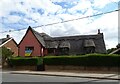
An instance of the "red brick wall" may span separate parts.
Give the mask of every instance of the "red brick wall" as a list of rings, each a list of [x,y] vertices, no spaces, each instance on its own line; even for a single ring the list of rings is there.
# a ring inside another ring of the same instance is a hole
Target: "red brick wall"
[[[47,55],[48,53],[48,51],[45,47],[44,51],[44,55]]]
[[[25,47],[28,46],[33,46],[34,48],[34,52],[33,50],[32,56],[41,56],[42,55],[41,50],[42,45],[39,43],[33,34],[31,30],[30,29],[27,33],[27,34],[22,41],[19,46],[19,56],[25,56]]]
[[[14,56],[18,56],[18,48],[16,44],[12,39],[11,41],[10,41],[4,45],[5,47],[10,48],[13,53],[14,51]]]

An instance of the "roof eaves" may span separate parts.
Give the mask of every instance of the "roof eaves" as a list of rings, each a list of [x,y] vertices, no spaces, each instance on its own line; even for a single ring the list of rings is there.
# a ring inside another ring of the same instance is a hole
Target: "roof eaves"
[[[1,44],[0,47],[4,46],[4,45],[13,39],[14,38],[9,38],[9,39]]]

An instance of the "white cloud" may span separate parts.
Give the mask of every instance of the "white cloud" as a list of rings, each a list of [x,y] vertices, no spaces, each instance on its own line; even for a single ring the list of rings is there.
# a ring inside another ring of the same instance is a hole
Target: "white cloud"
[[[84,15],[84,16],[88,16],[93,15],[98,13],[98,11],[96,10],[91,9],[93,8],[89,8]]]
[[[61,18],[65,21],[66,20],[77,19],[78,17],[78,16],[67,14],[58,14],[57,17],[60,18]]]
[[[114,3],[119,4],[116,2],[119,2],[120,0],[103,0],[105,1],[101,0],[94,0],[94,2],[93,6],[100,8],[104,8],[106,5],[110,3]]]
[[[112,2],[119,2],[120,0],[109,0]]]
[[[103,0],[105,1],[101,0],[94,0],[94,4],[93,4],[95,7],[102,8],[108,4],[112,2],[109,0]]]
[[[71,0],[69,0],[50,0],[53,2],[67,2]]]
[[[33,1],[29,0],[25,0],[24,3],[24,5],[25,3],[24,8],[28,9],[29,13],[31,8],[36,8],[37,9],[41,8],[45,10],[45,14],[43,15],[47,15],[48,13],[52,13],[51,14],[56,12],[57,11],[62,9],[61,6],[56,5],[54,4],[49,0],[31,0]]]
[[[76,13],[76,11],[84,11],[89,8],[91,8],[92,3],[91,5],[90,1],[86,0],[83,0],[81,1],[75,6],[70,9],[69,10],[70,13]]]
[[[13,0],[1,0],[0,3],[0,16],[4,16],[8,15],[11,10],[15,10],[15,4],[11,1]]]
[[[22,18],[19,16],[15,16],[11,15],[13,16],[8,16],[8,20],[7,18],[8,22],[7,20],[8,23],[13,23],[17,22]]]
[[[40,8],[44,9],[46,14],[44,15],[48,15],[50,12],[52,14],[56,12],[57,11],[62,10],[62,7],[54,4],[49,0],[23,0],[18,1],[14,0],[1,0],[0,7],[0,16],[4,16],[8,15],[11,11],[19,11],[24,13],[29,16],[30,14],[31,16],[31,9],[34,8],[39,9]],[[20,2],[22,2],[23,1],[24,5],[20,4]]]

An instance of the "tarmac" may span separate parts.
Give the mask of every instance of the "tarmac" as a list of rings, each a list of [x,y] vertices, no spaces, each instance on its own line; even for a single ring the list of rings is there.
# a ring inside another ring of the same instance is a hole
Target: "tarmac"
[[[39,75],[54,76],[69,77],[85,78],[102,79],[115,80],[120,80],[120,74],[116,73],[97,73],[83,72],[84,73],[80,72],[72,72],[58,71],[10,71],[11,74],[22,74],[35,75]]]
[[[12,74],[22,74],[35,75],[39,75],[54,76],[69,77],[85,78],[102,79],[115,80],[120,80],[120,72],[108,73],[110,72],[104,72],[102,73],[96,72],[92,73],[94,72],[91,72],[87,71],[89,72],[82,71],[78,72],[72,71],[36,71],[22,70],[17,71],[19,70],[15,71],[17,70],[8,70],[6,71]],[[1,66],[0,67],[3,71],[4,71]]]

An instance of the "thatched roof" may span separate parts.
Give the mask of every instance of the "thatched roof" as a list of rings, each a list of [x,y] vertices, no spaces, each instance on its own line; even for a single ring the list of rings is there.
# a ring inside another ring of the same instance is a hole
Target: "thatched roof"
[[[0,40],[0,45],[9,40],[10,39],[12,38],[3,38],[1,39]]]
[[[86,39],[84,40],[91,39],[98,39],[104,36],[103,35],[101,32],[101,34],[89,35],[81,35],[73,36],[69,36],[57,37],[53,37],[54,40],[82,40]]]
[[[67,41],[62,41],[59,46],[60,48],[64,48],[65,47],[70,48],[70,43]]]
[[[48,35],[44,33],[40,33],[36,31],[33,29],[32,30],[32,31],[40,43],[45,47],[46,47],[45,39],[46,41],[46,39],[50,39],[51,37]]]
[[[58,48],[58,43],[55,41],[51,42],[46,42],[46,47],[49,48]]]
[[[63,42],[55,41],[46,41],[46,47],[49,48],[59,48],[57,47],[61,48],[65,47],[70,48],[70,43],[67,41],[61,41]]]
[[[33,34],[34,34],[40,43],[45,47],[45,42],[43,38],[40,34],[40,33],[36,31],[33,29],[32,30]]]
[[[52,38],[52,36],[51,38],[48,34],[44,33],[39,33],[43,38],[44,40]]]
[[[84,43],[84,47],[95,47],[95,44],[93,40],[91,39],[87,40],[85,40]]]
[[[61,47],[59,48],[67,47],[69,48],[71,53],[73,52],[75,53],[82,54],[80,53],[85,53],[86,51],[85,52],[84,47],[88,47],[91,46],[95,47],[95,52],[98,53],[106,53],[106,49],[103,36],[103,33],[101,33],[93,35],[84,35],[72,36],[56,37],[51,37],[48,35],[44,33],[40,33],[36,32],[33,28],[32,31],[35,36],[42,45],[47,48],[56,48]]]
[[[4,38],[1,38],[0,41],[0,47],[4,46],[4,45],[12,40],[15,44],[17,46],[18,45],[15,40],[11,37],[8,38],[8,37]]]

